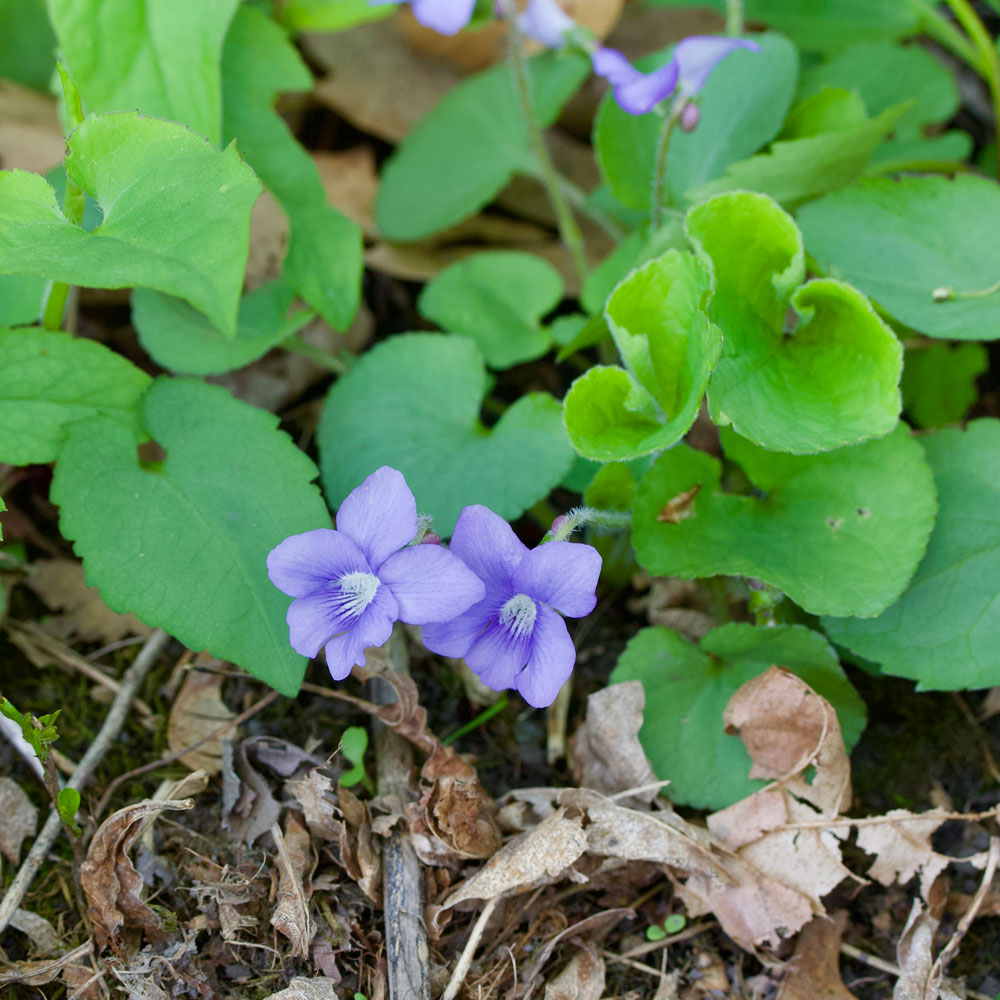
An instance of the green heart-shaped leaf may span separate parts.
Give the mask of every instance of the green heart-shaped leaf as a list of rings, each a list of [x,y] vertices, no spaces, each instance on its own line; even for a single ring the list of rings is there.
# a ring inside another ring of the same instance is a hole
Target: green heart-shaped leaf
[[[449,536],[464,505],[482,503],[509,520],[517,517],[559,484],[574,459],[562,427],[560,404],[545,393],[530,393],[519,398],[490,430],[478,418],[488,382],[481,354],[470,339],[437,334],[405,334],[379,344],[334,384],[326,401],[317,432],[324,488],[334,507],[371,472],[385,463],[403,472],[421,510],[435,517],[435,531]]]
[[[634,271],[616,287],[605,306],[605,316],[627,369],[597,366],[575,381],[565,399],[565,423],[571,442],[582,456],[602,461],[633,458],[672,444],[685,434],[696,418],[709,376],[722,348],[720,331],[701,309],[712,284],[708,271],[693,255],[672,250]]]
[[[852,282],[901,323],[933,337],[964,340],[992,340],[1000,336],[1000,290],[975,297],[936,301],[935,290],[949,288],[961,293],[995,289],[1000,278],[1000,244],[995,237],[1000,228],[1000,185],[985,178],[961,175],[951,179],[940,177],[909,177],[866,180],[805,206],[797,216],[809,251],[824,272]]]
[[[921,437],[938,491],[940,512],[923,559],[903,597],[876,618],[868,620],[826,618],[823,623],[831,637],[859,654],[882,665],[884,672],[917,680],[919,690],[978,688],[1000,685],[1000,559],[1000,420],[984,419],[971,422],[966,430],[948,429]]]
[[[544,259],[530,253],[494,251],[481,253],[451,265],[425,286],[417,302],[420,313],[447,331],[468,335],[476,342],[490,367],[503,368],[541,356],[549,349],[553,336],[541,326],[540,320],[558,304],[563,294],[563,282],[558,272]]]
[[[68,423],[88,417],[102,416],[112,419],[125,427],[134,444],[144,438],[137,403],[150,384],[150,377],[123,357],[96,341],[73,338],[70,334],[33,329],[0,330],[0,461],[16,465],[51,462],[57,458]]]
[[[752,761],[740,739],[724,732],[723,712],[736,688],[777,664],[792,671],[835,707],[848,750],[857,742],[866,721],[864,705],[842,671],[835,652],[823,636],[800,625],[764,627],[733,623],[709,631],[697,646],[672,629],[661,627],[645,628],[629,641],[610,677],[611,684],[632,680],[641,680],[645,693],[644,721],[639,733],[641,744],[659,778],[671,780],[665,792],[675,802],[699,808],[721,809],[763,787],[766,782],[748,779]]]
[[[516,173],[533,175],[537,168],[509,66],[502,63],[454,87],[405,139],[383,169],[376,201],[376,217],[380,231],[390,239],[407,241],[420,239],[469,217],[489,202]],[[590,71],[589,61],[575,53],[545,53],[529,60],[532,100],[536,118],[543,127],[550,125]]]
[[[933,524],[936,507],[933,480],[921,448],[901,423],[889,437],[809,457],[765,451],[724,428],[721,439],[727,456],[739,464],[761,497],[726,494],[720,484],[721,462],[681,444],[661,455],[640,483],[633,508],[633,538],[639,563],[653,574],[689,578],[726,574],[756,577],[777,587],[812,614],[876,616],[901,594],[922,557]]]
[[[260,184],[232,145],[222,153],[184,126],[131,113],[90,115],[69,138],[66,174],[99,203],[105,215],[100,226],[91,233],[69,222],[60,211],[54,191],[41,176],[18,170],[0,173],[0,273],[34,275],[81,286],[105,288],[149,287],[186,299],[231,337],[235,332],[237,308],[247,256],[250,208],[260,193]]]
[[[50,496],[61,507],[60,526],[84,561],[88,583],[100,588],[102,599],[116,612],[132,612],[149,625],[161,626],[193,650],[205,649],[242,667],[288,696],[297,694],[307,662],[290,647],[285,615],[290,600],[269,582],[265,562],[268,552],[287,536],[330,525],[330,516],[313,481],[318,470],[278,427],[277,417],[233,399],[224,389],[194,380],[163,378],[154,382],[143,402],[145,428],[167,454],[162,462],[140,463],[133,438],[127,427],[102,417],[69,424],[66,441],[56,465]]]
[[[886,434],[896,425],[901,406],[899,387],[903,347],[860,292],[843,283],[828,278],[805,283],[805,264],[801,236],[793,220],[770,198],[749,191],[720,195],[689,210],[687,222],[689,233],[715,271],[715,289],[708,315],[723,331],[722,353],[708,386],[708,403],[715,423],[732,423],[737,432],[768,449],[804,453],[825,451]],[[799,315],[792,330],[784,325],[790,308]]]
[[[939,427],[962,420],[979,395],[974,380],[989,369],[989,356],[985,347],[979,343],[967,342],[953,345],[934,341],[906,348],[901,388],[905,410],[914,425],[923,428]]]

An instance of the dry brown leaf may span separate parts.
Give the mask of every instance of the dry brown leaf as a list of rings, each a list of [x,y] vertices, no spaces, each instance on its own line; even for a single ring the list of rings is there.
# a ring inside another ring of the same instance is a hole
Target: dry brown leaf
[[[344,818],[340,833],[340,860],[348,874],[359,886],[368,898],[381,906],[380,888],[382,877],[381,857],[377,849],[372,832],[372,822],[368,805],[353,794],[347,787],[339,786],[338,791],[338,803]]]
[[[605,966],[603,958],[592,948],[584,947],[576,951],[570,961],[559,974],[545,985],[544,1000],[599,1000],[603,996],[605,984]]]
[[[391,21],[379,21],[336,33],[304,33],[300,41],[310,57],[331,74],[318,82],[315,93],[318,98],[362,131],[393,143],[400,141],[410,130],[462,77],[458,71],[414,52]]]
[[[608,687],[589,696],[584,724],[579,729],[572,743],[574,770],[577,782],[580,786],[594,789],[607,795],[656,784],[657,777],[644,752],[638,737],[643,718],[645,695],[641,681],[629,681]],[[658,787],[648,787],[643,791],[617,801],[624,807],[653,802],[659,791]]]
[[[545,819],[533,830],[515,837],[501,848],[477,873],[460,885],[444,902],[443,908],[450,908],[467,899],[490,899],[504,894],[558,881],[570,866],[583,855],[587,846],[587,838],[580,819],[567,818],[563,808]]]
[[[44,174],[61,164],[65,155],[65,142],[55,99],[3,78],[0,82],[0,166],[4,169],[19,169]]]
[[[933,943],[941,919],[932,909],[925,908],[921,900],[914,900],[909,916],[897,946],[897,959],[900,969],[900,974],[893,991],[893,1000],[937,1000],[941,983],[938,976],[931,977],[934,966]]]
[[[279,875],[276,905],[270,919],[270,924],[292,941],[292,955],[301,958],[308,958],[310,945],[315,935],[315,924],[311,917],[308,902],[312,890],[306,885],[313,865],[313,859],[309,832],[291,815],[286,822],[284,835],[276,823],[272,828],[271,832],[277,848],[277,864]]]
[[[103,996],[101,989],[102,985],[99,974],[88,966],[71,964],[60,969],[60,977],[67,988],[67,992],[75,1000],[100,1000]]]
[[[338,809],[333,799],[326,796],[334,794],[334,784],[331,778],[314,769],[303,778],[287,782],[286,790],[295,797],[301,806],[309,829],[312,834],[328,841],[334,842],[339,840],[342,825],[338,817]]]
[[[847,912],[842,910],[828,918],[816,916],[800,933],[793,956],[788,965],[788,972],[783,982],[777,1000],[857,1000],[845,986],[841,977],[839,963],[841,938],[847,923]]]
[[[859,826],[857,837],[858,846],[867,853],[876,855],[876,859],[866,873],[886,887],[896,882],[904,884],[919,872],[921,897],[927,902],[931,887],[937,877],[949,863],[949,858],[934,851],[929,839],[945,820],[936,810],[922,814],[923,818]],[[884,818],[911,817],[916,815],[906,810],[891,810]]]
[[[278,276],[281,271],[290,236],[290,227],[287,216],[276,199],[265,190],[254,204],[251,212],[250,223],[249,252],[244,281],[247,291],[252,291]]]
[[[31,942],[33,951],[45,955],[51,956],[60,950],[59,937],[55,929],[49,921],[40,915],[18,907],[10,920],[10,926],[24,933]]]
[[[226,705],[221,696],[221,690],[225,677],[195,669],[188,672],[183,683],[172,704],[167,727],[167,740],[171,751],[175,753],[201,740],[214,730],[235,718],[235,713]],[[192,771],[203,770],[210,774],[218,774],[222,769],[222,746],[223,736],[219,736],[184,754],[179,761]],[[199,657],[195,662],[205,665],[205,659]],[[231,739],[234,735],[231,730],[227,735]]]
[[[128,856],[127,851],[140,831],[145,817],[164,810],[183,810],[193,808],[194,800],[169,801],[148,800],[120,809],[105,820],[95,833],[80,871],[80,884],[88,904],[88,914],[93,926],[96,950],[100,952],[125,924],[138,926],[148,935],[156,935],[160,929],[160,919],[139,897],[143,882]]]
[[[0,852],[15,865],[19,863],[21,844],[26,837],[34,837],[37,829],[38,811],[21,787],[10,777],[0,777],[0,816],[4,817],[0,825]]]
[[[374,201],[378,183],[374,151],[369,145],[358,145],[342,152],[332,153],[322,152],[313,154],[313,159],[318,171],[329,202],[336,208],[360,227],[365,236],[374,238],[377,234],[374,218]]]
[[[293,978],[287,987],[270,995],[266,1000],[339,1000],[340,995],[336,989],[340,981],[327,977],[321,976],[312,978],[297,977]]]
[[[51,609],[62,610],[66,613],[46,620],[46,630],[64,639],[74,636],[82,640],[112,643],[127,636],[147,637],[152,630],[133,615],[122,615],[111,610],[103,601],[97,588],[86,586],[82,564],[72,559],[36,560],[27,581],[28,585]]]

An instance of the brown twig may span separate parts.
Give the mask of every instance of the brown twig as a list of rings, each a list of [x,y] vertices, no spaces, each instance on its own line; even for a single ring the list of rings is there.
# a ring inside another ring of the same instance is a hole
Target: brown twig
[[[253,705],[242,713],[224,723],[193,743],[156,761],[141,766],[116,777],[108,785],[93,813],[95,821],[99,820],[105,809],[111,796],[123,782],[140,775],[174,763],[201,746],[223,735],[230,730],[246,721],[272,703],[280,693],[272,689]]]
[[[119,689],[100,730],[65,786],[80,790],[86,785],[122,728],[140,686],[170,637],[161,630],[156,630],[150,636],[122,678]],[[34,877],[48,853],[60,829],[61,820],[57,809],[53,808],[0,904],[0,932],[6,929],[15,911],[20,905]]]
[[[452,975],[440,1000],[454,1000],[462,986],[470,968],[478,945],[484,933],[489,920],[502,897],[496,896],[488,900],[472,928],[468,939],[460,955]]]

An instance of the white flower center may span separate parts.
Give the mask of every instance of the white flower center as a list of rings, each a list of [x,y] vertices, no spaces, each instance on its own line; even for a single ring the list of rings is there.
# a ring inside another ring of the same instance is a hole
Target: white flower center
[[[374,599],[380,585],[380,581],[375,575],[361,571],[353,571],[337,579],[336,583],[341,593],[340,605],[350,616],[359,617]]]
[[[536,618],[537,612],[535,601],[526,594],[520,593],[512,597],[502,606],[499,617],[500,623],[504,626],[518,638],[531,633]]]

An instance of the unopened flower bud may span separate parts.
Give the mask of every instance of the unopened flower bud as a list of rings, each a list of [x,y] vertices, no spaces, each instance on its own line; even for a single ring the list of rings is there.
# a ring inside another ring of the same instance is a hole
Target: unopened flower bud
[[[427,544],[440,545],[442,541],[440,536],[434,532],[427,532],[421,540],[421,544]]]
[[[566,515],[558,515],[553,521],[550,529],[552,533],[558,532],[566,522]]]
[[[680,126],[683,131],[687,133],[693,132],[699,123],[700,119],[700,108],[698,104],[692,102],[688,102],[681,111],[680,120]]]

